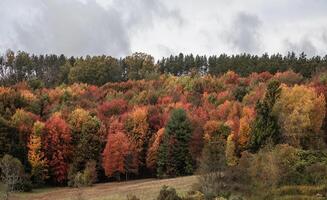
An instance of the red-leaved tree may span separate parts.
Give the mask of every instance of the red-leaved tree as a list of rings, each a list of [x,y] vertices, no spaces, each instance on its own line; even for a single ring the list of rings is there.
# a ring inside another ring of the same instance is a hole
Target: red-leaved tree
[[[69,127],[67,123],[63,120],[59,114],[55,114],[47,120],[45,126],[46,134],[44,140],[44,146],[46,154],[47,159],[49,162],[50,173],[52,178],[54,182],[59,183],[63,183],[67,179],[68,165],[71,153],[71,132]]]
[[[117,178],[120,178],[120,174],[125,174],[130,172],[137,173],[138,165],[137,158],[134,154],[135,150],[132,145],[128,138],[122,131],[119,131],[115,133],[109,133],[107,143],[105,148],[103,152],[103,158],[102,165],[105,171],[105,174],[110,177],[116,175]]]

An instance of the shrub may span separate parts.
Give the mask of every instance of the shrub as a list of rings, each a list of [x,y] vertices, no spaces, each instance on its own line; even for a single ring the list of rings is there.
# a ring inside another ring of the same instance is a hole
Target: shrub
[[[228,191],[227,184],[226,185],[227,180],[225,173],[227,169],[227,166],[225,152],[225,142],[222,138],[213,137],[204,147],[202,153],[202,157],[200,161],[201,162],[198,171],[200,175],[199,178],[200,190],[204,195],[206,199],[211,199],[217,196],[227,195]]]
[[[186,196],[181,199],[186,200],[205,200],[205,198],[204,194],[199,191],[190,191]]]
[[[16,158],[15,158],[10,155],[4,155],[0,162],[1,181],[5,184],[6,195],[8,198],[9,192],[16,191],[30,191],[31,189],[31,181],[30,183],[29,178],[30,177],[25,174],[24,168],[20,161]]]
[[[90,161],[86,163],[86,165],[85,169],[81,172],[75,172],[73,168],[71,166],[68,177],[69,178],[68,185],[72,187],[75,187],[92,186],[94,182],[95,183],[97,179],[96,162],[94,161]]]
[[[294,185],[290,186],[283,186],[275,190],[274,193],[277,196],[296,195],[310,195],[323,194],[327,194],[327,185],[314,186],[304,185]]]
[[[134,195],[127,195],[127,200],[141,200],[139,198]]]
[[[97,177],[96,162],[94,161],[89,161],[88,163],[87,161],[86,167],[83,173],[84,183],[85,185],[90,186],[97,181]]]
[[[165,185],[161,188],[158,198],[157,196],[157,200],[181,200],[181,199],[177,194],[175,189],[171,187],[169,187]]]
[[[79,187],[84,186],[84,178],[82,173],[81,172],[77,172],[75,176],[74,177],[74,185],[72,186],[76,187]]]

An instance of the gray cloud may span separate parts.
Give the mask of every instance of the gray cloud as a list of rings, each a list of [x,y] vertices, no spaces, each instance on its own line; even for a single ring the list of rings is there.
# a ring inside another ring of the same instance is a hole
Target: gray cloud
[[[169,16],[181,23],[182,19],[177,10],[170,10],[163,5],[160,1],[151,0],[119,1],[117,0],[107,7],[103,7],[94,1],[90,0],[81,1],[75,0],[32,0],[28,1],[18,0],[1,0],[0,7],[5,9],[0,16],[1,27],[9,32],[0,32],[0,49],[11,48],[14,50],[24,50],[35,53],[62,53],[67,55],[106,54],[117,56],[122,56],[131,53],[130,35],[135,34],[135,31],[151,28],[156,18],[162,18]],[[11,14],[9,13],[18,8],[18,12]]]
[[[317,54],[317,49],[311,41],[307,38],[302,38],[301,40],[297,42],[293,42],[287,39],[284,42],[285,47],[284,47],[286,52],[290,52],[292,51],[298,54],[302,53],[303,51],[307,56],[311,57]]]
[[[159,58],[168,54],[178,52],[207,54],[222,53],[232,54],[245,52],[254,54],[285,52],[289,50],[300,51],[306,51],[308,55],[315,54],[326,55],[327,36],[326,25],[327,15],[325,11],[327,4],[325,0],[318,0],[314,3],[301,0],[278,0],[271,2],[259,0],[244,1],[240,0],[210,0],[196,1],[178,0],[59,0],[0,0],[0,53],[9,48],[15,50],[23,50],[33,53],[63,53],[67,55],[104,54],[116,56],[124,56],[134,51],[144,51],[152,54]],[[294,4],[298,9],[293,10]]]
[[[262,23],[259,18],[255,15],[249,14],[243,12],[239,12],[233,21],[230,28],[225,32],[227,41],[232,47],[232,48],[236,48],[239,52],[255,53],[259,51],[261,46],[261,37],[259,29]]]
[[[323,30],[322,36],[322,40],[325,44],[326,46],[327,44],[327,30],[325,30],[324,32]]]
[[[168,56],[174,54],[176,54],[174,51],[167,46],[160,44],[159,43],[156,47],[161,54],[161,55]]]
[[[124,19],[126,23],[126,27],[131,28],[135,30],[144,29],[153,27],[154,23],[161,19],[171,19],[179,25],[183,25],[184,20],[180,14],[179,10],[175,9],[168,9],[161,1],[155,0],[135,0],[129,1],[115,0],[111,6],[118,8]]]
[[[46,1],[36,0],[28,1],[29,4],[20,3],[23,1],[6,1],[2,1],[0,7],[12,10],[19,5],[21,8],[26,10],[26,12],[18,13],[10,19],[14,23],[8,23],[4,21],[4,26],[12,30],[13,35],[14,45],[6,48],[16,48],[29,51],[35,53],[63,53],[69,55],[99,54],[106,53],[117,56],[129,53],[129,39],[118,11],[113,8],[106,10],[93,1],[87,1],[84,3],[77,1],[50,0]],[[22,21],[19,19],[25,16],[29,17],[29,21]],[[32,10],[32,13],[28,13]]]

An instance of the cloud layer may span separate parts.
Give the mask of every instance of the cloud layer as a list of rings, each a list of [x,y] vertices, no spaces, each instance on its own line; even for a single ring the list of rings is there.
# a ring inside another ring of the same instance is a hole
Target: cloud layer
[[[327,54],[327,2],[323,0],[312,2],[301,0],[278,0],[271,2],[260,0],[251,0],[247,1],[237,0],[230,1],[220,0],[196,0],[191,2],[186,0],[134,0],[128,1],[116,0],[0,0],[0,6],[2,10],[0,14],[0,52],[4,52],[6,49],[23,50],[34,53],[51,53],[81,56],[88,54],[106,54],[116,56],[124,56],[136,51],[142,51],[152,54],[157,58],[178,52],[203,54],[234,53],[250,53],[259,54],[267,52],[272,53],[294,51],[298,53],[303,51],[310,56]]]
[[[113,1],[110,5],[106,6],[100,4],[95,1],[59,0],[32,0],[28,1],[18,0],[4,0],[0,2],[0,7],[5,9],[0,15],[1,29],[6,30],[0,32],[0,49],[12,48],[16,50],[20,49],[36,53],[63,53],[68,55],[105,54],[109,54],[115,56],[122,56],[131,53],[130,37],[135,33],[146,29],[152,27],[155,22],[156,18],[162,18],[171,17],[182,23],[181,18],[176,10],[167,10],[159,1],[149,0],[136,0],[129,3],[126,1]],[[12,12],[18,8],[18,12]]]
[[[240,12],[232,22],[230,29],[226,33],[227,42],[230,42],[232,48],[235,48],[241,52],[251,53],[255,53],[259,51],[260,50],[261,42],[261,37],[259,29],[261,25],[261,21],[259,19],[256,15],[251,15],[246,13]]]

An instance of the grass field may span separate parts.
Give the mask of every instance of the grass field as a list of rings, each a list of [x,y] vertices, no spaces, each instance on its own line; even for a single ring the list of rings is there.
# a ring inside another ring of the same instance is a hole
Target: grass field
[[[52,188],[36,189],[29,193],[16,193],[11,195],[11,199],[16,200],[81,200],[79,199],[88,200],[123,200],[127,199],[127,195],[135,195],[143,200],[152,200],[156,198],[159,193],[160,189],[163,185],[171,186],[175,188],[180,195],[184,195],[188,191],[191,189],[193,184],[196,183],[196,176],[189,176],[187,177],[176,178],[170,179],[164,179],[160,180],[156,179],[146,179],[123,182],[114,182],[101,184],[97,184],[91,187],[87,187],[80,189],[64,187],[66,188]]]

